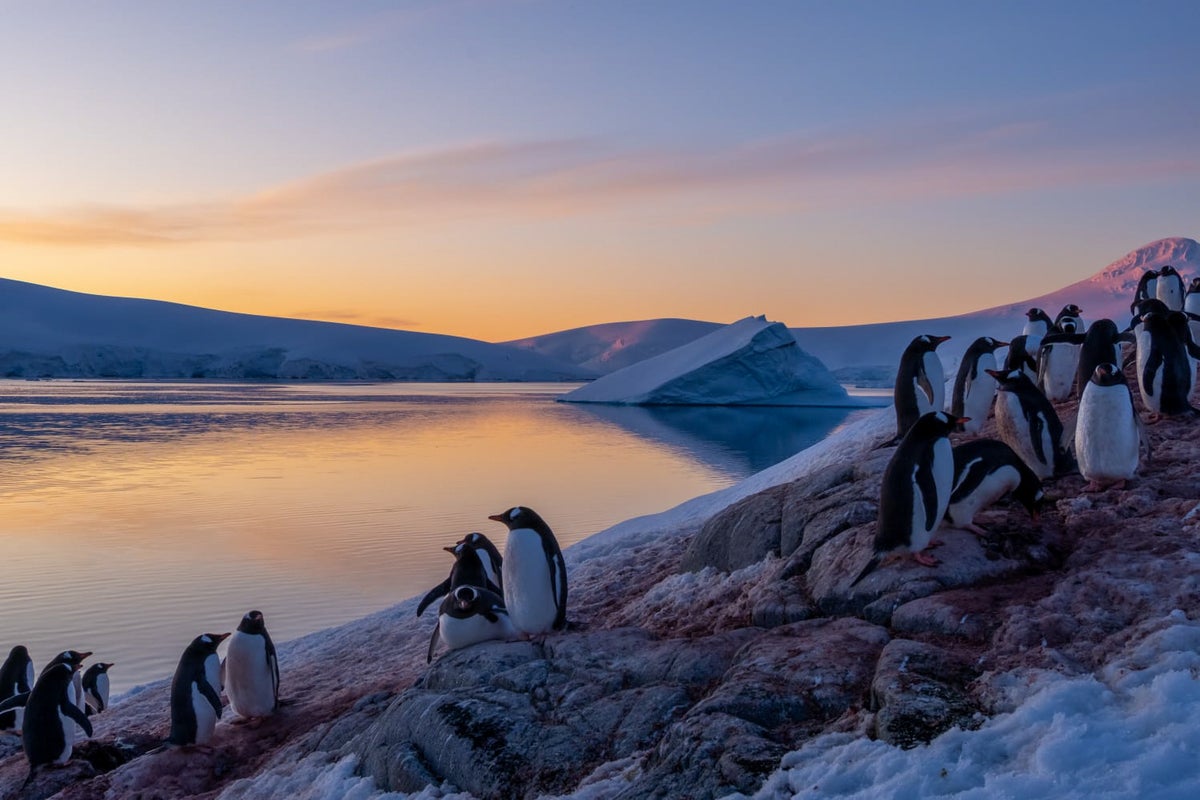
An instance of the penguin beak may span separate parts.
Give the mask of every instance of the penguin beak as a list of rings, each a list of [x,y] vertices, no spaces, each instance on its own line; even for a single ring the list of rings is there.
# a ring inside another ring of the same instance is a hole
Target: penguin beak
[[[227,633],[213,635],[214,641],[218,644],[223,641],[231,635],[231,632],[225,632]]]
[[[1007,341],[1002,341],[996,340],[995,343],[996,348],[1009,346],[1011,343]]]
[[[79,660],[82,661],[93,654],[91,650],[87,652],[83,652],[79,654]]]
[[[456,546],[448,546],[441,548],[445,551],[452,554],[455,554],[456,548]]]
[[[502,513],[498,514],[492,515],[487,516],[489,520],[497,521],[502,523],[505,522],[505,515]]]
[[[933,336],[929,337],[935,342],[935,346],[940,344],[951,339],[951,336]]]
[[[997,380],[1001,379],[1005,374],[999,370],[985,369],[985,373]]]
[[[967,417],[956,418],[956,424],[960,426],[965,425],[965,423],[971,420],[971,418]]]

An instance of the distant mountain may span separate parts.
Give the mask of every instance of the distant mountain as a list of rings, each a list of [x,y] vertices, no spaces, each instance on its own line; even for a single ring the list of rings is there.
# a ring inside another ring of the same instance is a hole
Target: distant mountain
[[[503,343],[512,346],[540,353],[556,360],[577,365],[600,374],[606,374],[661,354],[693,341],[722,327],[720,323],[707,322],[683,319],[666,318],[660,319],[610,323],[578,328]]]
[[[231,313],[159,301],[90,295],[0,278],[0,377],[59,377],[377,380],[470,381],[479,380],[568,380],[595,377],[586,367],[563,363],[529,350],[458,337],[322,322]]]
[[[1022,331],[1025,311],[1034,306],[1043,308],[1053,317],[1066,304],[1073,303],[1081,307],[1087,322],[1108,316],[1123,328],[1129,320],[1129,303],[1142,272],[1171,264],[1187,277],[1200,275],[1200,243],[1188,238],[1167,238],[1140,247],[1089,278],[1050,293],[1019,302],[950,317],[848,326],[790,328],[799,345],[845,380],[861,378],[868,382],[885,383],[890,381],[902,350],[913,337],[925,332],[954,337],[938,350],[948,371],[955,369],[962,353],[975,337],[989,335],[1006,341]],[[605,373],[685,344],[720,327],[718,323],[677,319],[663,319],[598,325],[540,336],[510,343]]]

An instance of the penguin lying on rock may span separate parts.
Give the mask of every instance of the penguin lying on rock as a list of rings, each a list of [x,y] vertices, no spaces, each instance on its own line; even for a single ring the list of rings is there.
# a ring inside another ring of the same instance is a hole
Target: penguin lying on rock
[[[438,619],[432,634],[427,655],[427,663],[432,661],[439,639],[451,650],[459,649],[479,642],[497,639],[513,639],[518,636],[501,598],[490,590],[472,586],[459,586],[446,596],[439,608]]]
[[[502,589],[490,576],[489,564],[491,560],[488,549],[479,542],[484,542],[495,551],[494,545],[481,534],[473,533],[458,542],[455,546],[442,548],[455,557],[455,562],[448,577],[428,592],[419,603],[416,613],[419,617],[429,605],[461,586],[474,586],[487,589],[497,595],[503,597]],[[477,537],[472,543],[471,537]],[[496,558],[500,558],[497,551]]]
[[[939,562],[924,551],[941,543],[932,538],[946,512],[950,500],[954,474],[954,459],[949,438],[950,432],[968,420],[938,411],[924,414],[908,431],[896,449],[883,474],[873,556],[851,584],[856,585],[884,561],[907,556],[926,566],[936,566]]]
[[[1040,479],[1008,445],[995,439],[977,439],[953,447],[955,479],[946,515],[947,521],[954,527],[967,530],[979,536],[986,536],[988,532],[973,523],[975,515],[1010,492],[1028,511],[1034,523],[1038,522],[1041,504],[1044,498]]]

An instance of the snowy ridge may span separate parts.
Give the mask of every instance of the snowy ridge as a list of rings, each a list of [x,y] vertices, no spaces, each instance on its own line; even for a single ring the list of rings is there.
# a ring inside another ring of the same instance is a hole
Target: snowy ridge
[[[507,345],[537,352],[560,361],[578,365],[600,374],[606,374],[684,345],[721,327],[718,323],[681,319],[665,318],[659,319],[599,324],[503,343]]]

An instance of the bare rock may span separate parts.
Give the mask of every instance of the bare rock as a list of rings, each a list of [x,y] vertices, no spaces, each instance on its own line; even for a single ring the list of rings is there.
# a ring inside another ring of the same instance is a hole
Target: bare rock
[[[690,543],[680,566],[681,571],[694,572],[709,566],[728,572],[753,564],[772,554],[779,555],[783,497],[788,489],[785,485],[756,494],[739,501],[710,519]]]
[[[975,676],[969,667],[959,658],[937,646],[898,638],[888,643],[880,657],[871,688],[873,700],[878,707],[876,718],[876,734],[879,739],[906,748],[925,743],[955,725],[968,726],[974,721],[978,710],[968,697],[966,686]]]

